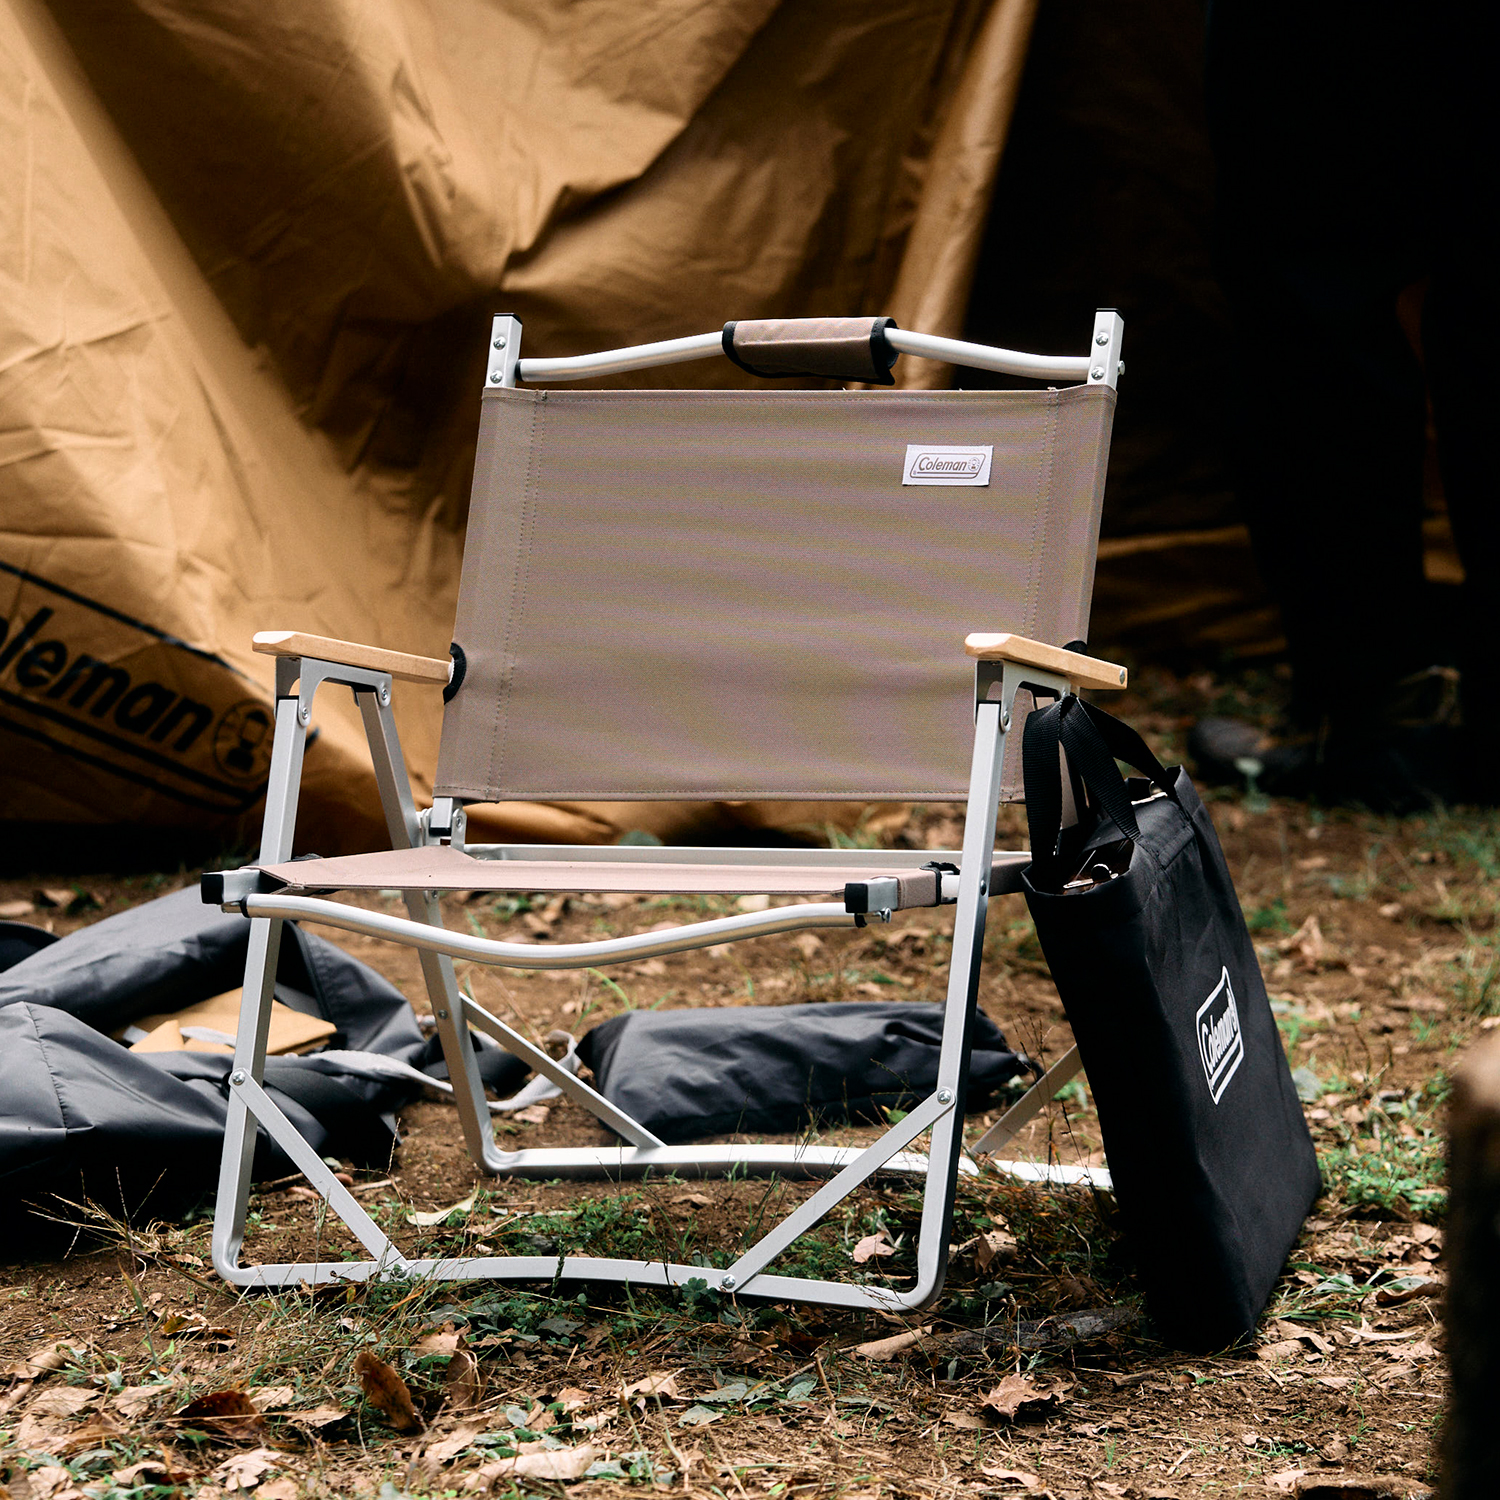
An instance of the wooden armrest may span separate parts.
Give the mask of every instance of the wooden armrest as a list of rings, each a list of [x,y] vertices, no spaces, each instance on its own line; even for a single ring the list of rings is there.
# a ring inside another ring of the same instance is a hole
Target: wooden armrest
[[[1103,690],[1119,690],[1127,685],[1128,671],[1122,666],[1012,634],[972,633],[965,638],[965,653],[974,659],[1010,661],[1066,677],[1074,686]]]
[[[309,657],[348,666],[389,673],[391,677],[406,681],[446,686],[452,677],[452,662],[292,631],[269,631],[254,634],[252,644],[254,652],[280,657]]]

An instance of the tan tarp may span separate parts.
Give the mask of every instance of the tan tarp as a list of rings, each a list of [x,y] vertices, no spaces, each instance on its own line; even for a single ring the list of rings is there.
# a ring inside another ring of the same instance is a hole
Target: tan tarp
[[[776,0],[427,0],[78,0],[49,15],[37,0],[0,3],[0,554],[0,819],[220,828],[252,819],[266,767],[270,664],[247,650],[253,629],[293,628],[441,655],[450,634],[488,315],[519,313],[530,352],[554,354],[713,329],[729,317],[886,313],[932,332],[958,332],[1036,0],[833,0],[815,7]],[[355,715],[332,695],[318,705],[300,843],[329,854],[371,837],[375,801]],[[486,826],[528,836],[598,839],[650,822],[620,805],[504,806]],[[407,687],[397,707],[415,780],[431,785],[437,706]],[[664,372],[679,383],[741,380],[728,364]],[[818,820],[807,807],[740,810],[746,822]]]

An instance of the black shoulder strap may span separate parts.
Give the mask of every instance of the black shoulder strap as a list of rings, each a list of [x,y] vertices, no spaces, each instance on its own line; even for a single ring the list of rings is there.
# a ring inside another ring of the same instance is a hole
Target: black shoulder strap
[[[1174,796],[1172,777],[1133,729],[1101,710],[1069,696],[1027,717],[1023,735],[1023,774],[1033,861],[1047,874],[1060,857],[1062,804],[1059,747],[1066,752],[1070,766],[1077,771],[1095,806],[1116,825],[1124,837],[1139,842],[1140,832],[1129,792],[1115,762],[1120,759],[1145,774],[1153,785]]]
[[[1059,754],[1061,701],[1042,709],[1034,709],[1024,720],[1022,743],[1022,764],[1025,805],[1032,858],[1035,863],[1045,866],[1056,857],[1062,818],[1061,764]]]

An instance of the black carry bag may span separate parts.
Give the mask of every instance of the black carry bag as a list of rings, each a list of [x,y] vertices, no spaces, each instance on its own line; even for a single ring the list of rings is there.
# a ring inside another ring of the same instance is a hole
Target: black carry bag
[[[1212,823],[1184,769],[1165,770],[1133,729],[1071,696],[1028,716],[1023,736],[1023,768],[1033,861],[1024,875],[1027,904],[1077,1042],[1099,1113],[1108,1164],[1150,1313],[1164,1340],[1177,1347],[1202,1351],[1229,1346],[1253,1329],[1321,1185],[1316,1159],[1249,935]],[[1065,793],[1071,794],[1078,821],[1063,827]],[[1116,759],[1146,774],[1126,783]]]
[[[580,1039],[578,1052],[602,1094],[666,1142],[686,1142],[724,1133],[792,1133],[807,1126],[853,1119],[885,1124],[889,1108],[912,1108],[936,1088],[942,1032],[942,1008],[926,1002],[856,1002],[626,1012],[603,1022]],[[1026,1072],[1027,1061],[1010,1050],[1000,1029],[981,1011],[975,1017],[968,1085],[970,1108],[981,1106],[986,1096]]]

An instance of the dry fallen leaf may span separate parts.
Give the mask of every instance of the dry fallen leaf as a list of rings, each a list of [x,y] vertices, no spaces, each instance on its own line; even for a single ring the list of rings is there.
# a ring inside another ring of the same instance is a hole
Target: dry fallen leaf
[[[254,1489],[262,1478],[284,1463],[284,1456],[275,1450],[262,1447],[229,1457],[214,1469],[212,1477],[228,1492]]]
[[[618,1411],[606,1410],[590,1415],[574,1415],[570,1426],[576,1431],[596,1432],[603,1427],[611,1425],[618,1419]]]
[[[423,1425],[415,1410],[406,1384],[391,1366],[368,1350],[362,1350],[356,1358],[355,1369],[366,1399],[386,1420],[393,1429],[399,1432],[419,1431]]]
[[[291,1405],[296,1396],[292,1386],[263,1386],[250,1388],[247,1392],[253,1406],[258,1412],[278,1411]]]
[[[539,1443],[521,1443],[516,1456],[486,1463],[467,1478],[465,1487],[473,1489],[489,1489],[497,1479],[515,1477],[562,1481],[581,1479],[598,1455],[592,1444],[585,1443],[573,1448],[547,1449]]]
[[[675,1377],[682,1372],[678,1369],[670,1371],[653,1372],[642,1379],[621,1388],[621,1398],[627,1400],[638,1395],[678,1400],[683,1399],[676,1385]]]
[[[467,1197],[444,1208],[432,1211],[418,1211],[410,1212],[405,1215],[407,1222],[420,1227],[434,1227],[445,1222],[450,1215],[459,1212],[468,1212],[473,1208],[479,1192],[478,1187]]]
[[[1029,1489],[1039,1489],[1042,1484],[1038,1475],[1025,1471],[988,1466],[981,1466],[980,1473],[1000,1484],[1017,1484]]]
[[[964,1430],[976,1430],[984,1428],[985,1424],[981,1418],[970,1412],[959,1410],[951,1410],[945,1413],[943,1420],[946,1424]]]
[[[1316,914],[1310,914],[1299,929],[1289,937],[1281,941],[1277,946],[1280,953],[1297,955],[1301,967],[1310,971],[1315,970],[1327,960],[1327,945],[1321,930]]]
[[[234,1330],[224,1326],[212,1325],[202,1314],[188,1310],[157,1310],[154,1315],[158,1318],[158,1332],[169,1338],[201,1338],[213,1345],[226,1347],[234,1342],[236,1336]]]
[[[430,1443],[425,1449],[422,1456],[424,1462],[434,1472],[469,1447],[484,1428],[483,1422],[460,1426],[449,1436]]]
[[[155,1486],[168,1486],[189,1476],[184,1473],[178,1473],[162,1458],[148,1459],[112,1472],[111,1479],[116,1487],[127,1490]]]
[[[1416,1337],[1416,1330],[1408,1329],[1392,1331],[1377,1331],[1371,1327],[1367,1320],[1363,1320],[1360,1329],[1350,1331],[1347,1335],[1348,1340],[1353,1343],[1376,1342],[1396,1342],[1409,1341]]]
[[[856,1264],[863,1264],[878,1256],[887,1256],[895,1254],[895,1247],[890,1241],[886,1231],[881,1230],[874,1234],[866,1236],[859,1240],[852,1252],[852,1257]]]
[[[1436,1358],[1439,1352],[1429,1339],[1421,1338],[1414,1343],[1397,1349],[1388,1349],[1384,1351],[1388,1358],[1421,1362]]]
[[[65,1340],[41,1345],[3,1372],[17,1383],[0,1398],[0,1417],[12,1410],[25,1399],[35,1381],[62,1368],[67,1364],[81,1360],[86,1346]]]
[[[469,1349],[460,1347],[451,1357],[445,1376],[445,1406],[454,1411],[470,1410],[478,1406],[482,1398],[483,1382],[477,1358]]]
[[[1416,1298],[1431,1295],[1437,1288],[1436,1280],[1429,1278],[1410,1278],[1415,1283],[1403,1286],[1381,1287],[1375,1292],[1375,1301],[1378,1307],[1392,1307],[1401,1305]]]
[[[346,1418],[348,1414],[344,1409],[330,1404],[324,1404],[306,1411],[283,1413],[284,1419],[297,1426],[318,1430]]]
[[[41,1465],[27,1475],[31,1495],[37,1500],[84,1500],[82,1492],[76,1485],[72,1475],[68,1469],[54,1465]]]
[[[1299,1357],[1302,1352],[1302,1345],[1298,1339],[1280,1340],[1257,1350],[1257,1359],[1268,1362]]]
[[[75,1453],[119,1439],[121,1435],[117,1428],[102,1420],[91,1420],[78,1427],[64,1428],[45,1420],[40,1420],[26,1414],[15,1433],[15,1445],[20,1449],[46,1453],[57,1458],[66,1458]]]
[[[931,1325],[855,1346],[852,1353],[865,1358],[883,1362],[918,1344],[932,1333]]]
[[[297,1500],[301,1490],[296,1480],[288,1475],[262,1484],[256,1490],[256,1500]]]
[[[1282,1471],[1272,1475],[1266,1476],[1264,1482],[1268,1488],[1288,1494],[1305,1475],[1307,1471],[1295,1468]]]
[[[1066,1389],[1056,1384],[1039,1385],[1029,1377],[1013,1374],[1006,1377],[994,1388],[980,1399],[981,1410],[1007,1420],[1014,1419],[1023,1409],[1054,1405],[1063,1398]]]
[[[1296,1323],[1284,1320],[1276,1320],[1273,1326],[1275,1331],[1281,1335],[1284,1341],[1296,1342],[1324,1355],[1329,1355],[1335,1353],[1335,1345],[1326,1337],[1309,1328]]]
[[[62,1387],[45,1391],[33,1399],[28,1408],[28,1415],[38,1417],[71,1418],[98,1398],[99,1392],[81,1387]]]
[[[85,1346],[71,1340],[60,1340],[39,1346],[3,1372],[12,1379],[34,1380],[61,1368],[66,1364],[81,1359]]]
[[[1013,1256],[1019,1245],[1014,1235],[1003,1229],[995,1229],[979,1236],[975,1249],[976,1265],[980,1271],[987,1271],[994,1262]]]
[[[245,1391],[236,1388],[209,1393],[197,1398],[179,1410],[177,1416],[180,1421],[210,1433],[236,1440],[252,1440],[265,1436],[267,1423]]]
[[[420,1356],[452,1356],[458,1349],[462,1336],[451,1323],[442,1329],[429,1332],[416,1342],[412,1351]]]

